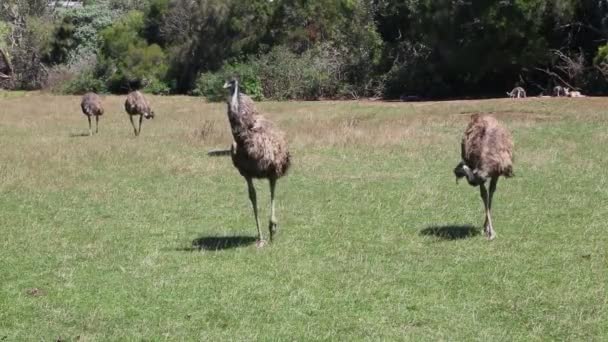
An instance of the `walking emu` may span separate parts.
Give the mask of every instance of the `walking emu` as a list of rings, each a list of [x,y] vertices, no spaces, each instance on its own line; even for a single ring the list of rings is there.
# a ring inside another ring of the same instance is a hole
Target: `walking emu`
[[[461,161],[454,170],[457,181],[465,176],[470,186],[480,186],[480,192],[485,208],[485,214],[484,233],[489,240],[494,239],[496,235],[493,226],[491,217],[492,199],[495,191],[499,176],[503,176],[508,178],[513,176],[513,143],[511,135],[496,119],[490,116],[482,116],[474,113],[465,131],[461,146]],[[490,178],[489,193],[486,188],[486,182]]]
[[[140,135],[141,129],[142,121],[144,117],[147,119],[154,118],[156,114],[152,111],[148,102],[143,95],[138,91],[134,91],[128,94],[125,104],[125,109],[128,114],[136,136]],[[139,129],[137,129],[133,120],[133,116],[139,115]]]
[[[277,230],[277,220],[275,214],[275,192],[277,180],[286,174],[290,166],[290,156],[284,134],[276,128],[270,121],[259,115],[251,98],[239,92],[238,80],[234,79],[223,85],[231,92],[227,102],[228,108],[227,112],[234,140],[231,149],[231,156],[234,165],[247,182],[250,200],[253,208],[258,235],[257,246],[262,248],[266,243],[260,228],[258,214],[256,192],[253,182],[253,178],[264,178],[269,179],[271,200],[271,211],[269,225],[270,241],[273,237]]]
[[[95,133],[98,133],[98,127],[99,117],[104,114],[104,110],[102,104],[101,98],[95,93],[90,92],[85,94],[82,99],[81,103],[81,107],[83,114],[87,116],[89,125],[89,136],[92,136],[92,129],[91,116],[95,116],[96,126]]]

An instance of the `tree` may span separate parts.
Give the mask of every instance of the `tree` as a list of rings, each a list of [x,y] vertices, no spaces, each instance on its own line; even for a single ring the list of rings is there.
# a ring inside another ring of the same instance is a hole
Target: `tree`
[[[198,74],[202,72],[219,70],[225,62],[229,62],[247,55],[255,54],[263,48],[263,40],[266,36],[269,22],[275,5],[267,0],[253,0],[249,1],[231,0],[201,0],[197,1],[181,0],[171,1],[161,29],[161,34],[165,42],[171,42],[168,47],[170,57],[170,76],[176,84],[178,91],[186,91],[192,88]]]
[[[149,44],[156,44],[162,47],[166,47],[167,42],[164,38],[161,31],[164,19],[168,13],[170,0],[151,0],[149,5],[145,11],[144,36]]]
[[[100,2],[88,3],[82,7],[63,10],[59,13],[61,19],[55,28],[53,40],[52,62],[56,64],[63,63],[70,65],[78,63],[82,60],[86,60],[96,55],[101,43],[100,36],[100,32],[109,26],[123,14],[111,8],[109,3],[105,1]]]
[[[9,27],[6,35],[8,46],[6,53],[12,62],[15,79],[14,85],[20,88],[29,89],[35,89],[41,87],[46,81],[47,70],[44,63],[48,58],[50,50],[50,32],[52,32],[52,23],[45,0],[5,0],[0,5],[0,19]]]
[[[456,96],[493,93],[497,94],[519,82],[528,69],[548,63],[551,57],[549,51],[552,42],[548,33],[554,31],[557,25],[572,15],[575,2],[570,0],[556,1],[542,0],[482,1],[421,0],[417,1],[376,1],[379,30],[390,46],[385,55],[387,68],[406,69],[394,71],[397,76],[392,95],[397,97],[399,92],[410,92],[432,97],[437,96]]]
[[[139,11],[132,11],[114,24],[101,32],[102,42],[100,53],[100,63],[109,81],[109,90],[116,92],[126,92],[130,90],[145,87],[149,82],[163,80],[167,71],[164,51],[156,44],[149,45],[142,36],[144,28],[144,14]]]

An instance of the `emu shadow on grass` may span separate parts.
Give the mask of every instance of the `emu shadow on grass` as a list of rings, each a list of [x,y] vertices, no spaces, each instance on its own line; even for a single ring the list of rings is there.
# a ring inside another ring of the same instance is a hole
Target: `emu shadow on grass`
[[[192,240],[192,250],[203,250],[214,251],[225,250],[250,245],[256,242],[256,238],[249,236],[216,236],[212,237],[202,237]]]
[[[445,226],[431,226],[421,230],[420,234],[427,236],[434,236],[446,240],[453,240],[466,239],[480,234],[479,230],[473,226],[469,225],[447,225]]]

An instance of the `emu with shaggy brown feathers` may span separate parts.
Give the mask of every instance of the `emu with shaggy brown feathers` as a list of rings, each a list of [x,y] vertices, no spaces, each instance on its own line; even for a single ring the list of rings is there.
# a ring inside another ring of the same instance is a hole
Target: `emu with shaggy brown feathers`
[[[101,98],[95,93],[90,92],[85,94],[82,99],[81,104],[81,108],[84,115],[87,116],[89,125],[89,136],[92,136],[92,129],[91,116],[95,117],[96,126],[95,133],[99,133],[98,132],[99,117],[103,115],[104,111],[102,104]]]
[[[138,91],[134,91],[128,94],[125,104],[125,109],[129,116],[136,137],[141,133],[141,127],[144,116],[147,119],[154,118],[156,114],[152,111],[149,103],[142,93]],[[136,127],[132,117],[138,115],[139,115],[139,128]]]
[[[263,247],[266,242],[261,231],[258,216],[256,191],[253,182],[254,178],[269,179],[271,199],[271,211],[269,223],[270,241],[273,237],[277,230],[278,223],[275,214],[275,192],[277,180],[286,174],[290,166],[291,162],[284,133],[274,127],[272,123],[257,112],[253,100],[245,94],[240,93],[238,81],[234,79],[225,84],[225,88],[229,89],[230,95],[228,102],[228,116],[234,140],[231,149],[231,156],[234,165],[247,182],[250,200],[252,204],[258,234],[257,247]]]
[[[465,177],[470,185],[480,187],[480,192],[485,208],[485,215],[484,232],[489,241],[496,237],[491,218],[492,199],[500,176],[513,177],[513,142],[510,132],[492,116],[483,116],[476,114],[471,117],[461,144],[461,161],[453,171],[457,179]],[[489,193],[486,188],[486,181],[490,179]]]

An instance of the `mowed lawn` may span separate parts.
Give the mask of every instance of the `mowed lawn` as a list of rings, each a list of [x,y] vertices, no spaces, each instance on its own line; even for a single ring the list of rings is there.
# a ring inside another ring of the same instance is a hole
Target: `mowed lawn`
[[[229,147],[231,138],[224,104],[210,104],[193,97],[150,97],[157,118],[144,121],[141,137],[135,138],[122,105],[125,97],[107,96],[98,136],[87,137],[88,125],[79,108],[80,98],[31,93],[10,95],[0,95],[0,340],[88,341],[107,340],[478,340],[482,341],[541,340],[607,340],[608,332],[608,98],[459,101],[426,103],[371,102],[261,102],[258,108],[288,133],[293,159],[292,170],[277,184],[279,235],[272,245],[258,250],[253,242],[256,232],[245,181],[232,166],[229,157],[207,157],[207,150]],[[460,158],[460,137],[472,113],[493,113],[514,133],[516,178],[499,181],[494,203],[494,224],[498,238],[490,243],[482,235],[483,209],[478,190],[461,181],[457,186],[452,171]],[[269,192],[266,180],[257,184],[262,226],[267,235]]]

